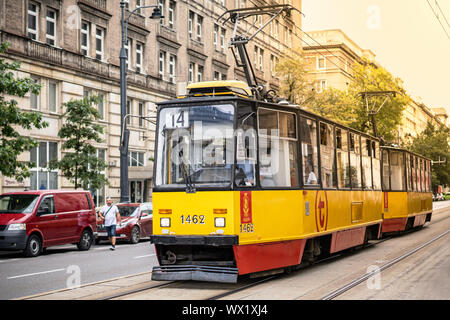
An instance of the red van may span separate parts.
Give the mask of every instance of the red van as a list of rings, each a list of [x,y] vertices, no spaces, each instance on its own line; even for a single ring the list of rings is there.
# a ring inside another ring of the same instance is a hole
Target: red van
[[[94,203],[89,191],[34,190],[36,191],[13,192],[0,195],[0,250],[23,250],[26,256],[34,257],[39,255],[43,249],[52,246],[72,243],[76,243],[79,250],[88,250],[97,235],[97,229]]]

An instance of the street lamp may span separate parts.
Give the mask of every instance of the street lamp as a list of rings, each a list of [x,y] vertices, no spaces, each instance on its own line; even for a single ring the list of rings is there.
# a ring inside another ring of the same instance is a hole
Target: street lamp
[[[148,8],[154,8],[153,12],[149,19],[158,19],[163,18],[160,10],[157,5],[144,6],[140,6],[131,11],[127,18],[125,20],[125,8],[126,2],[122,1],[120,2],[121,10],[121,33],[122,37],[120,55],[120,72],[121,118],[121,128],[120,161],[120,202],[129,202],[128,173],[128,151],[129,131],[126,126],[126,120],[125,122],[127,97],[126,92],[127,82],[126,78],[127,72],[126,68],[127,54],[125,48],[127,40],[127,30],[129,18],[139,9]]]

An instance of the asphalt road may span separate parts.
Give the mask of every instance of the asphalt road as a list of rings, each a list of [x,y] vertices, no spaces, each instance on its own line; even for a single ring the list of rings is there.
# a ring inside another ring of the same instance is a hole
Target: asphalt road
[[[92,246],[89,251],[79,251],[75,245],[67,245],[48,248],[44,254],[35,258],[24,258],[21,252],[12,252],[0,251],[0,300],[17,298],[45,292],[62,289],[140,273],[150,271],[157,262],[154,247],[147,238],[135,245],[122,242],[117,243],[115,251],[110,251],[108,242],[103,242],[99,245]],[[433,210],[450,206],[450,201],[433,202]],[[435,265],[443,265],[445,269],[449,264],[439,260]],[[442,258],[448,259],[448,255]]]
[[[0,300],[12,299],[44,292],[72,287],[114,278],[145,272],[151,270],[153,266],[157,264],[154,247],[147,238],[134,245],[123,242],[117,242],[115,251],[111,251],[108,242],[102,242],[98,245],[94,245],[87,251],[79,251],[75,245],[56,246],[47,249],[45,253],[35,258],[26,258],[19,252],[12,252],[0,251]]]

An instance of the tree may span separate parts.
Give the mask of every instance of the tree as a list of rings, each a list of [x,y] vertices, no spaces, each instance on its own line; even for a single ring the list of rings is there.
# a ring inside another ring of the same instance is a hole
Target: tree
[[[33,83],[32,78],[18,78],[15,74],[19,69],[21,64],[17,60],[10,63],[6,62],[5,59],[0,59],[0,161],[0,173],[8,177],[13,177],[18,181],[23,181],[23,179],[30,176],[29,168],[34,164],[30,162],[24,162],[18,161],[18,157],[22,152],[30,150],[38,145],[38,142],[30,137],[22,136],[17,130],[21,128],[25,130],[31,130],[33,127],[39,129],[47,127],[48,123],[43,121],[41,113],[22,111],[16,99],[7,100],[7,96],[23,98],[29,93],[39,94],[40,89],[40,85]],[[4,54],[10,43],[0,43],[0,54]]]
[[[305,63],[301,60],[287,56],[280,59],[275,68],[275,71],[280,75],[281,83],[279,95],[291,102],[301,105],[305,101],[311,97],[312,91],[312,82],[308,78],[307,71],[305,67]]]
[[[412,100],[406,93],[401,79],[394,76],[381,66],[377,66],[364,58],[363,64],[355,64],[353,68],[353,75],[354,79],[349,86],[348,93],[352,96],[357,97],[360,92],[381,91],[397,91],[396,96],[388,99],[384,105],[375,116],[378,134],[381,137],[386,141],[397,142],[397,126],[400,125],[403,111]],[[359,104],[355,106],[356,119],[351,126],[366,133],[373,133],[371,123],[369,123],[365,102],[363,104],[361,100]],[[370,108],[376,108],[382,105],[385,97],[377,97],[369,99]]]
[[[365,60],[361,64],[357,63],[352,67],[352,80],[347,89],[343,90],[332,88],[319,92],[312,90],[313,84],[304,64],[301,60],[287,57],[281,60],[276,69],[282,79],[280,95],[308,110],[366,133],[372,133],[372,126],[365,106],[358,93],[370,91],[395,91],[399,93],[393,98],[389,98],[385,104],[375,116],[378,135],[388,141],[394,141],[397,137],[396,127],[400,124],[402,112],[411,100],[404,90],[402,80],[395,77],[382,67]],[[370,108],[381,106],[385,97],[376,97],[369,100]]]
[[[106,168],[106,162],[96,156],[96,148],[90,143],[95,142],[99,143],[103,141],[100,136],[103,132],[103,127],[95,122],[101,117],[96,108],[92,107],[93,102],[96,104],[100,102],[100,97],[95,96],[91,96],[78,100],[71,100],[63,105],[67,110],[59,117],[65,120],[64,123],[58,133],[59,138],[65,139],[62,145],[62,149],[67,151],[60,161],[52,160],[48,166],[52,169],[60,169],[63,175],[73,183],[76,189],[79,187],[94,189],[101,188],[107,181],[105,177],[101,172]]]
[[[411,141],[407,146],[408,149],[416,153],[435,161],[447,159],[445,163],[437,163],[432,165],[432,184],[433,190],[436,190],[438,185],[447,186],[450,184],[450,152],[449,148],[450,134],[450,129],[444,125],[436,127],[430,122],[428,122],[426,129]]]

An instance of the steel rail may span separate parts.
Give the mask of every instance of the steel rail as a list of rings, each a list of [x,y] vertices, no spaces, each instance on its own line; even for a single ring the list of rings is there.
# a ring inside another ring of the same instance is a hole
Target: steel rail
[[[330,293],[322,298],[321,300],[330,300],[335,298],[341,295],[366,280],[378,273],[380,273],[385,270],[401,261],[417,252],[432,243],[438,240],[446,235],[450,232],[450,229],[437,236],[423,244],[408,252],[396,258],[382,266],[378,269],[368,273],[356,279],[344,286]]]

